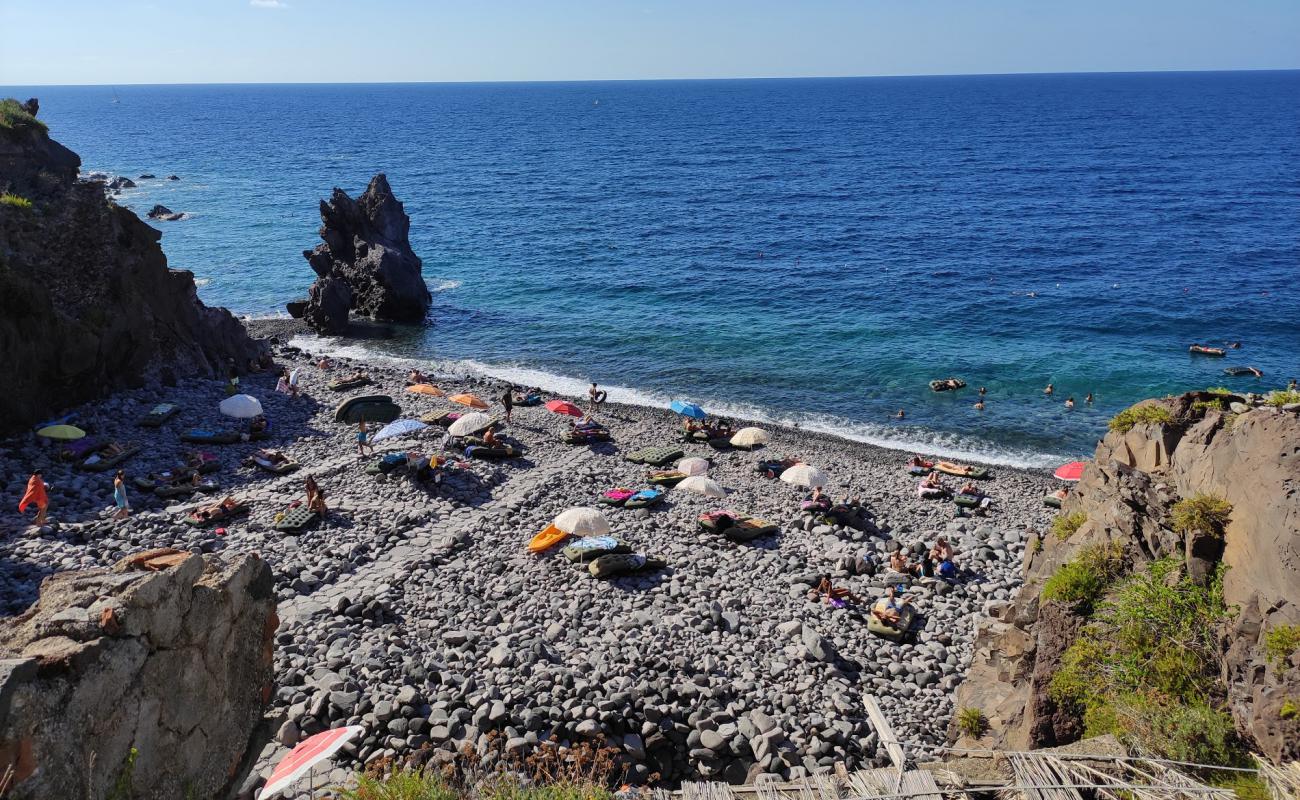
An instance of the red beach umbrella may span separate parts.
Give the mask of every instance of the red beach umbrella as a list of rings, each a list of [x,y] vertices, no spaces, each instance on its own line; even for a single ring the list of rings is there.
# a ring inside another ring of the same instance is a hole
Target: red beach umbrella
[[[1075,461],[1063,465],[1057,468],[1053,474],[1056,479],[1069,482],[1076,482],[1080,480],[1087,461]]]
[[[258,800],[268,800],[289,788],[311,770],[316,764],[332,755],[348,741],[362,733],[364,729],[360,726],[347,726],[325,731],[300,742],[276,767],[269,779],[258,795]]]
[[[554,399],[545,404],[546,408],[554,413],[566,415],[579,418],[583,416],[583,412],[579,407],[572,403],[564,400]]]

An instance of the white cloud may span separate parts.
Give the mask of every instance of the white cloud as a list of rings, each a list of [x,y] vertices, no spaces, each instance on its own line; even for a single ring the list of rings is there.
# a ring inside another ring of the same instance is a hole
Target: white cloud
[[[250,6],[257,8],[288,8],[288,3],[281,0],[249,0]]]

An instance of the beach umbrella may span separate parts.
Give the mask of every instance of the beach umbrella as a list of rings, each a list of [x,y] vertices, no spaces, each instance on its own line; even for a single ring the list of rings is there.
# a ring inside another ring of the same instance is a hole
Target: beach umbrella
[[[86,436],[85,431],[72,425],[61,424],[59,425],[53,425],[44,427],[36,431],[36,435],[43,438],[60,441],[71,441],[80,439]]]
[[[679,400],[674,400],[670,405],[671,410],[680,415],[697,419],[703,419],[707,416],[703,409],[697,404]]]
[[[363,726],[347,726],[325,731],[310,737],[297,744],[289,754],[279,762],[264,786],[258,794],[258,800],[268,800],[285,791],[307,774],[316,764],[328,758],[350,740],[364,732]]]
[[[548,410],[554,413],[580,418],[584,415],[582,410],[577,406],[571,402],[563,400],[556,399],[546,402],[545,406]]]
[[[676,485],[676,489],[692,492],[715,498],[725,498],[726,494],[724,489],[715,481],[702,475],[697,475],[686,478]]]
[[[789,467],[780,474],[780,480],[787,483],[809,487],[825,487],[830,479],[826,473],[811,465],[799,463]]]
[[[239,419],[250,419],[260,416],[264,413],[260,401],[256,398],[246,394],[238,394],[227,398],[220,403],[219,408],[223,415]]]
[[[737,431],[730,441],[733,446],[742,447],[753,447],[769,443],[770,439],[770,434],[765,430],[755,427],[746,427]]]
[[[480,412],[471,412],[461,416],[448,427],[448,432],[453,436],[463,436],[471,434],[488,427],[494,421],[488,414]]]
[[[567,510],[559,515],[553,520],[552,525],[559,530],[572,535],[581,537],[594,536],[604,536],[610,534],[610,526],[603,514],[599,510],[589,507],[575,507]]]
[[[425,395],[435,397],[443,397],[446,393],[437,387],[426,383],[416,384],[406,387],[406,392],[408,393]]]
[[[452,402],[478,409],[485,409],[489,408],[489,404],[477,397],[471,394],[458,394],[447,398]]]
[[[381,429],[370,439],[372,443],[408,435],[426,429],[428,425],[417,420],[411,419],[398,419],[388,424]]]
[[[708,470],[710,465],[706,459],[697,457],[683,458],[677,465],[677,471],[684,473],[688,476],[696,476],[705,474]]]
[[[1074,461],[1063,465],[1057,468],[1053,474],[1056,479],[1069,482],[1076,482],[1080,480],[1087,461]]]

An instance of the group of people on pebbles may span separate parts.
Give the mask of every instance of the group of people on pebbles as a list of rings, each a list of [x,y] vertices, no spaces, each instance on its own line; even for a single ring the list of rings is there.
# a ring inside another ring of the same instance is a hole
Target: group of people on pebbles
[[[304,736],[346,723],[366,730],[343,750],[332,781],[375,759],[413,754],[444,760],[469,747],[485,760],[522,757],[538,747],[585,742],[616,748],[628,781],[752,780],[762,772],[788,778],[880,763],[876,737],[863,712],[863,696],[875,695],[898,732],[909,741],[941,742],[952,710],[951,696],[971,658],[974,623],[990,601],[1009,599],[1017,589],[1023,550],[1051,518],[1041,502],[1051,478],[1033,471],[968,467],[919,458],[927,475],[944,465],[997,485],[997,504],[957,505],[920,496],[912,463],[894,451],[799,430],[768,426],[763,446],[731,447],[732,425],[658,409],[611,404],[595,384],[586,398],[559,398],[474,376],[411,374],[410,369],[321,358],[281,346],[276,361],[241,377],[234,390],[258,398],[267,424],[256,432],[219,414],[231,380],[144,387],[81,407],[66,421],[127,454],[111,466],[123,486],[137,487],[128,517],[111,500],[117,484],[60,455],[68,446],[21,436],[0,444],[7,493],[43,510],[31,526],[12,501],[0,513],[0,605],[11,614],[33,601],[40,578],[54,571],[106,565],[144,548],[167,546],[204,552],[257,551],[273,568],[280,611],[271,733],[254,772],[263,772]],[[585,520],[543,549],[528,545],[576,509]],[[598,576],[585,549],[633,558]],[[162,403],[177,409],[156,428],[135,424]],[[792,466],[821,478],[814,483],[779,479]],[[622,504],[601,502],[615,487],[628,492]]]

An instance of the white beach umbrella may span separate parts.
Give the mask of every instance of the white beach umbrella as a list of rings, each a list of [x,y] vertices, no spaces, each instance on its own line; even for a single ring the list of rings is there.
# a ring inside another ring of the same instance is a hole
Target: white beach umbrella
[[[608,521],[600,511],[594,508],[586,507],[573,507],[558,515],[551,524],[559,530],[579,537],[594,536],[604,536],[610,534],[610,527]]]
[[[491,423],[492,419],[488,414],[480,412],[474,412],[463,415],[449,426],[448,431],[452,436],[464,436],[485,428]]]
[[[744,427],[737,431],[730,441],[733,446],[742,447],[754,447],[760,445],[765,445],[770,442],[770,434],[766,431],[760,428],[754,427]]]
[[[697,475],[686,478],[676,485],[676,489],[692,492],[715,498],[725,498],[726,492],[717,482],[702,475]]]
[[[417,420],[411,419],[398,419],[385,426],[370,439],[372,443],[408,435],[426,429],[428,425]]]
[[[256,398],[245,394],[238,394],[227,398],[220,403],[219,408],[223,415],[239,419],[249,419],[263,415],[262,403]]]
[[[348,726],[322,732],[298,743],[288,755],[279,762],[267,782],[258,794],[258,800],[268,800],[288,789],[309,773],[316,764],[332,755],[351,739],[364,732],[364,728],[360,726]]]
[[[799,463],[786,469],[780,475],[780,480],[787,483],[809,487],[825,487],[829,482],[830,478],[825,472],[811,465]]]
[[[685,458],[678,462],[677,467],[677,471],[684,473],[688,476],[693,476],[704,475],[708,471],[710,464],[706,459],[698,457]]]

